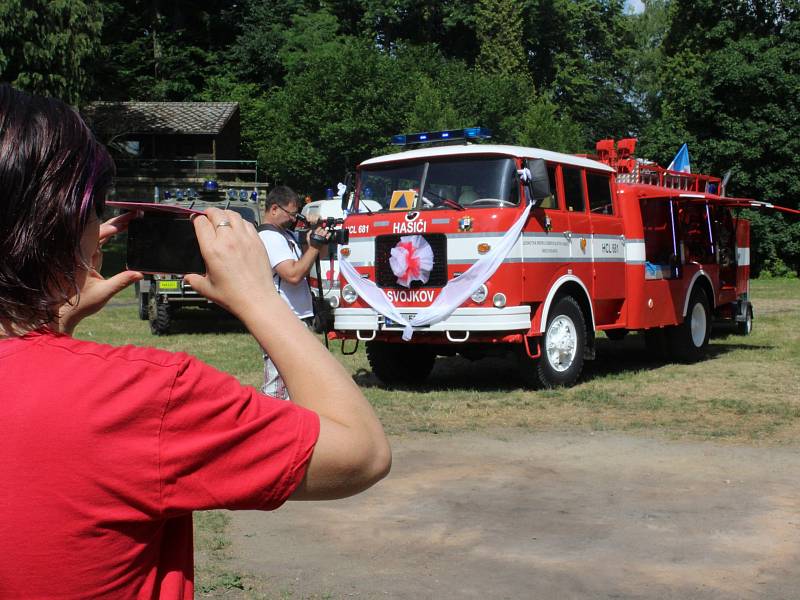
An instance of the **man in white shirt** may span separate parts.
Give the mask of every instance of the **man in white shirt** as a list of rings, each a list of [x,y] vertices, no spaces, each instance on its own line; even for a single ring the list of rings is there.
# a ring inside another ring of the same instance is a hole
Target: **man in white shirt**
[[[320,251],[326,246],[311,239],[312,230],[307,233],[307,249],[302,251],[293,228],[297,221],[300,208],[299,198],[295,192],[286,186],[277,186],[267,196],[263,220],[263,224],[259,227],[259,235],[266,248],[273,271],[274,284],[281,296],[301,320],[309,324],[313,316],[312,296],[307,277]],[[275,397],[288,400],[289,394],[279,373],[268,355],[264,352],[264,382],[261,392]],[[327,237],[327,231],[322,227],[318,227],[313,233],[321,237]]]

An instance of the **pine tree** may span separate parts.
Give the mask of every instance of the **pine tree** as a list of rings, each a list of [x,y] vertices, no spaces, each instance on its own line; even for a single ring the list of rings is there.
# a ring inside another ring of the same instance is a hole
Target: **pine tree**
[[[64,0],[57,2],[41,0],[3,0],[0,4],[0,78],[30,92],[59,98],[75,105],[81,100],[89,82],[86,70],[87,64],[99,52],[103,15],[102,4],[94,0]]]
[[[476,63],[477,67],[486,73],[508,74],[523,72],[527,67],[522,42],[523,29],[522,24],[522,15],[517,3],[512,0],[480,0],[476,6],[476,33],[480,48]]]

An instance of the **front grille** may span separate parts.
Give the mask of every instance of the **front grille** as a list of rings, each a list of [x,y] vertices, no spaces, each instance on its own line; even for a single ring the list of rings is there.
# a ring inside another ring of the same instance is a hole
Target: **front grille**
[[[406,289],[397,283],[397,278],[392,271],[389,262],[391,249],[395,247],[403,235],[383,235],[376,238],[375,247],[376,282],[379,287],[384,288]],[[434,264],[428,281],[425,285],[418,281],[413,281],[410,285],[411,289],[426,287],[443,287],[448,282],[447,271],[447,240],[444,234],[437,233],[433,234],[423,234],[423,238],[430,244],[434,254]]]

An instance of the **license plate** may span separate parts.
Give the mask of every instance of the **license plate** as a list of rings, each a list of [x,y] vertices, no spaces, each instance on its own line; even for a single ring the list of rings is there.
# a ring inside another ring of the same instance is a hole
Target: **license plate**
[[[171,280],[163,281],[163,280],[158,282],[159,289],[172,290],[177,290],[179,287],[179,282],[176,280]]]
[[[385,316],[385,327],[399,327],[403,326]],[[416,315],[416,313],[401,313],[406,320],[410,322]]]

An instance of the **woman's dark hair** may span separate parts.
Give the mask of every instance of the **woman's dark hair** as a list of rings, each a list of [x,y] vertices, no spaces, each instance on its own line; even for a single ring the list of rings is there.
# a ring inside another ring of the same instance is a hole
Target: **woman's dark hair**
[[[30,331],[41,328],[54,320],[59,307],[78,292],[76,278],[78,270],[89,257],[80,257],[80,239],[94,211],[100,217],[114,173],[113,163],[106,149],[99,144],[76,111],[62,102],[21,92],[6,84],[0,84],[0,320],[20,331]]]

